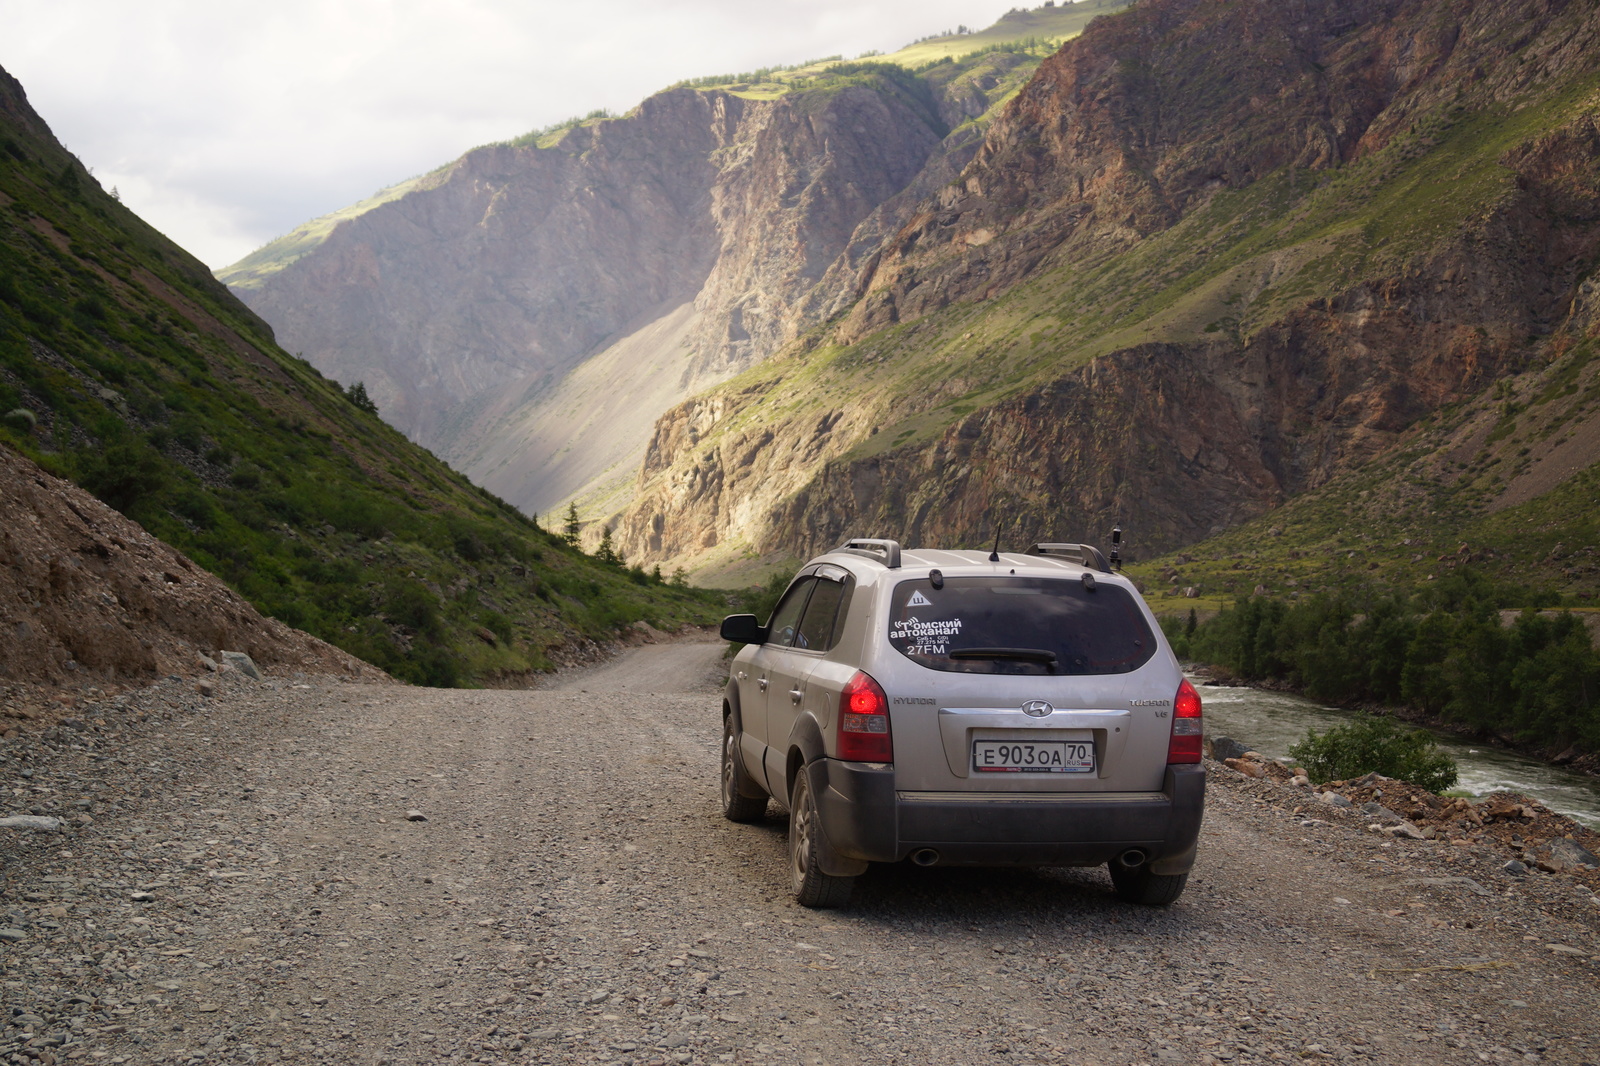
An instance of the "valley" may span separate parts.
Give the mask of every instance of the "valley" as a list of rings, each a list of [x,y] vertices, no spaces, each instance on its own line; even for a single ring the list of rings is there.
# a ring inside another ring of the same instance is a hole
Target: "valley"
[[[690,568],[702,582],[743,584],[855,534],[926,543],[1098,539],[1121,521],[1144,577],[1183,563],[1208,610],[1256,587],[1331,588],[1309,560],[1364,548],[1385,584],[1415,584],[1422,561],[1470,548],[1536,585],[1579,599],[1600,592],[1600,571],[1550,556],[1593,541],[1587,471],[1597,459],[1594,273],[1597,249],[1595,14],[1586,4],[1309,3],[1290,7],[1165,0],[1123,13],[1076,4],[1063,47],[1038,49],[1019,21],[877,57],[685,82],[630,112],[475,151],[396,196],[272,244],[221,276],[332,374],[375,381],[395,423],[524,511],[581,508],[589,546],[609,524],[628,559]],[[451,242],[453,310],[424,322],[361,309],[407,304],[405,277],[442,266],[412,235],[425,228]],[[455,370],[422,351],[433,324],[517,305],[521,323],[491,343],[449,327]],[[1243,545],[1281,571],[1276,583],[1221,576]],[[521,303],[475,295],[554,260]],[[386,367],[438,400],[431,416],[385,383]],[[377,325],[412,348],[354,340]],[[620,248],[638,249],[624,272],[612,267]],[[488,369],[514,351],[527,367]],[[1065,18],[1059,7],[1007,16]]]

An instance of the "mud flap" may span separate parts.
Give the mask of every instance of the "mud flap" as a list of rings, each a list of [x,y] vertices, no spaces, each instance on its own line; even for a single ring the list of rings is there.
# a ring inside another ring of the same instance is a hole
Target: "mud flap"
[[[846,857],[836,852],[828,837],[828,827],[824,819],[820,817],[822,805],[818,803],[817,861],[822,872],[830,876],[851,877],[865,873],[869,864],[865,861]],[[829,786],[827,768],[824,760],[818,759],[804,767],[809,776],[813,797],[824,796]]]

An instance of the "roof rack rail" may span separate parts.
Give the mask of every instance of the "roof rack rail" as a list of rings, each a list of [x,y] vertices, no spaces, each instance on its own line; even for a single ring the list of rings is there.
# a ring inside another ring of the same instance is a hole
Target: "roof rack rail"
[[[898,541],[887,539],[858,539],[848,540],[838,551],[865,556],[882,561],[887,568],[896,569],[901,567],[901,547]]]
[[[1023,554],[1059,557],[1107,573],[1112,572],[1105,557],[1099,549],[1090,544],[1066,543],[1035,543]]]

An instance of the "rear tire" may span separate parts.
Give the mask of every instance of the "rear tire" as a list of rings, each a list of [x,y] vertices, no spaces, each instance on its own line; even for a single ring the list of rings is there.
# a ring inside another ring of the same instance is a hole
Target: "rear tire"
[[[791,798],[789,832],[789,850],[793,893],[798,903],[809,908],[836,908],[848,903],[855,878],[829,875],[823,872],[818,861],[818,855],[823,843],[820,835],[822,831],[808,775],[803,766],[797,775]]]
[[[1117,897],[1127,902],[1150,906],[1166,906],[1178,899],[1186,887],[1189,872],[1173,875],[1162,875],[1151,872],[1147,864],[1129,869],[1113,859],[1108,867]]]
[[[742,787],[748,787],[748,780],[739,758],[738,750],[739,738],[733,727],[733,715],[727,714],[724,719],[720,777],[720,797],[724,815],[728,820],[739,823],[749,823],[761,820],[765,815],[768,799],[765,795],[754,799],[743,794]]]

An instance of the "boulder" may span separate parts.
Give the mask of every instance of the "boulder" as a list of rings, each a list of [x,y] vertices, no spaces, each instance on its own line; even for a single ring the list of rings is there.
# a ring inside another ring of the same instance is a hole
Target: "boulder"
[[[1369,816],[1374,823],[1386,826],[1393,826],[1405,823],[1405,819],[1393,811],[1374,801],[1362,804],[1361,810]]]
[[[1600,859],[1586,849],[1573,838],[1569,836],[1556,838],[1528,850],[1524,856],[1541,870],[1552,873],[1570,872],[1587,866],[1592,868],[1600,865]]]
[[[1248,746],[1227,736],[1219,735],[1209,739],[1213,759],[1224,762],[1229,759],[1235,759],[1241,757],[1251,750]]]
[[[250,655],[243,652],[231,651],[219,651],[218,658],[223,665],[230,666],[240,673],[255,680],[262,680],[262,675]]]

